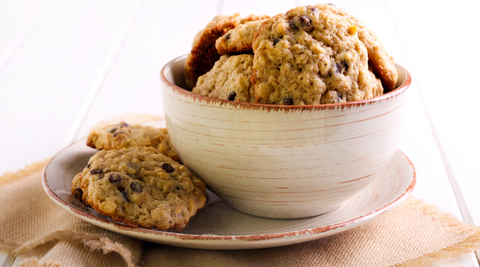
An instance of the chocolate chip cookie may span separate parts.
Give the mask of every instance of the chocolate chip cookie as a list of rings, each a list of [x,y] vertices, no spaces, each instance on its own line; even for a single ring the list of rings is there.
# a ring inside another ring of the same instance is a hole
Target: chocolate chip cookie
[[[369,59],[369,63],[373,68],[375,74],[381,79],[386,90],[394,90],[398,76],[393,57],[387,53],[384,47],[375,33],[366,26],[364,22],[353,16],[345,10],[330,4],[315,4],[314,6],[320,10],[324,10],[332,12],[345,18],[358,28],[358,36],[360,40],[365,46],[367,50]]]
[[[215,62],[220,58],[220,55],[215,47],[215,43],[218,38],[226,34],[229,30],[233,29],[239,25],[252,21],[268,18],[268,16],[262,15],[254,15],[254,14],[244,17],[239,17],[239,14],[235,14],[231,16],[221,15],[216,17],[202,30],[195,36],[190,54],[187,57],[184,69],[185,75],[185,80],[188,88],[192,89],[196,84],[198,77],[208,72],[213,67]]]
[[[262,20],[270,18],[270,16],[266,15],[259,15],[251,14],[245,17],[241,17],[240,20],[240,24],[248,23],[249,22],[253,21]]]
[[[369,68],[368,77],[371,81],[371,90],[365,91],[358,91],[355,93],[360,94],[355,98],[361,99],[359,98],[367,99],[382,95],[383,93],[383,88],[381,80],[377,78],[371,69]],[[339,94],[338,90],[328,90],[322,94],[320,102],[322,104],[327,104],[347,102],[347,96]]]
[[[254,58],[252,81],[255,87],[255,102],[266,104],[297,105],[314,105],[322,103],[322,96],[326,91],[331,91],[324,101],[329,102],[335,94],[337,99],[344,99],[348,102],[365,99],[370,96],[376,96],[378,92],[376,84],[368,69],[368,54],[364,44],[360,41],[357,35],[358,27],[349,22],[346,18],[327,10],[321,10],[313,6],[304,6],[292,9],[285,14],[280,14],[264,22],[258,30],[253,44]]]
[[[166,128],[157,128],[155,127],[136,124],[131,125],[123,121],[114,125],[108,125],[92,131],[87,138],[87,146],[101,150],[121,149],[131,147],[153,147],[160,151],[161,153],[170,157],[176,161],[181,163],[180,159],[172,146],[168,132]]]
[[[216,40],[215,46],[219,54],[222,55],[230,53],[244,53],[252,51],[252,45],[255,35],[260,26],[265,20],[257,20],[255,21],[250,21],[240,25],[233,29],[229,31],[224,35]]]
[[[185,74],[185,80],[188,87],[191,88],[195,87],[198,77],[199,77],[209,71],[220,57],[220,56],[215,47],[215,41],[231,29],[235,28],[240,22],[239,14],[235,14],[231,16],[223,15],[216,16],[212,21],[208,23],[204,29],[197,33],[192,44],[192,47],[191,51],[187,57],[184,70]]]
[[[82,200],[85,188],[83,186],[82,188],[83,178],[83,172],[80,172],[73,178],[72,183],[72,193],[77,199]]]
[[[107,216],[116,221],[121,221],[129,225],[147,228],[182,230],[197,211],[205,206],[206,200],[204,183],[185,167],[150,147],[135,147],[118,150],[100,151],[90,158],[87,166],[74,179],[72,183],[72,194],[100,213]]]
[[[198,79],[196,87],[191,91],[193,92],[202,95],[220,99],[242,102],[254,102],[254,87],[250,80],[251,79],[253,60],[253,55],[249,54],[229,56],[231,55],[224,55],[218,60],[210,71]]]

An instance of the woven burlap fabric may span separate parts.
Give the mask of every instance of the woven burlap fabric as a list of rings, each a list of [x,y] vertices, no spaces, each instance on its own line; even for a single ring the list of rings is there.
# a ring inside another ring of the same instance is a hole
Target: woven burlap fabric
[[[30,167],[23,171],[24,176],[16,174],[10,175],[8,179],[4,176],[0,181],[0,201],[0,223],[1,227],[0,234],[0,248],[10,251],[16,255],[24,253],[40,245],[50,242],[61,241],[56,243],[44,256],[40,262],[49,262],[58,261],[66,266],[124,266],[126,262],[130,266],[136,265],[141,254],[142,242],[134,239],[119,235],[79,220],[55,204],[48,197],[43,190],[41,183],[42,170],[46,162],[43,162]],[[107,256],[99,256],[102,254],[111,254]],[[87,251],[98,251],[92,254]],[[109,253],[113,251],[117,252],[115,254]]]
[[[145,267],[155,266],[155,262],[168,262],[170,266],[263,266],[267,267],[284,266],[373,266],[420,266],[425,263],[443,260],[451,256],[473,250],[479,244],[479,230],[468,226],[434,207],[414,198],[410,198],[394,211],[378,219],[353,229],[329,237],[306,243],[283,247],[245,251],[210,251],[176,248],[165,246],[148,244],[142,258],[145,263]]]
[[[416,266],[437,261],[444,261],[448,262],[448,258],[476,250],[480,247],[480,229],[465,224],[454,217],[444,213],[437,208],[414,198],[409,199],[395,210],[377,219],[358,227],[333,236],[306,243],[276,248],[242,251],[213,251],[178,248],[144,242],[126,237],[89,224],[75,217],[55,204],[44,192],[41,183],[41,174],[46,161],[29,166],[25,169],[16,173],[8,173],[0,178],[0,249],[10,251],[14,256],[26,253],[39,246],[47,247],[33,257],[27,257],[21,262],[21,266],[140,266],[144,267],[157,266]],[[120,118],[131,122],[153,118],[154,117],[139,117]]]

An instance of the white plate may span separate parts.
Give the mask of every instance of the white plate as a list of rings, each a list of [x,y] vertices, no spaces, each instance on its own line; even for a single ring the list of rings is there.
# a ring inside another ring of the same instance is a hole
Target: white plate
[[[107,217],[99,214],[94,210],[86,206],[71,195],[71,182],[74,176],[84,168],[90,158],[96,151],[85,145],[86,140],[81,140],[64,149],[52,158],[45,168],[42,180],[43,186],[48,195],[55,203],[81,219],[105,229],[135,238],[168,245],[191,248],[225,250],[252,249],[282,246],[314,240],[328,236],[353,228],[371,220],[377,218],[400,205],[412,193],[416,180],[416,174],[412,164],[405,154],[397,150],[388,166],[374,182],[332,211],[319,216],[301,219],[269,219],[252,216],[242,213],[231,208],[211,192],[207,192],[209,201],[204,209],[200,211],[191,220],[186,228],[182,232],[168,231],[163,231],[131,227],[125,224],[114,222]]]

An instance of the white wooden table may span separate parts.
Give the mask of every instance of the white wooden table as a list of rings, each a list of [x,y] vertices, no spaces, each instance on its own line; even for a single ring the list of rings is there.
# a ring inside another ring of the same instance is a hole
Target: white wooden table
[[[162,114],[159,72],[163,65],[175,57],[189,52],[194,35],[216,15],[239,13],[244,16],[252,13],[272,15],[285,12],[294,6],[311,4],[316,2],[297,0],[260,1],[256,0],[211,0],[205,1],[183,0],[168,1],[148,0],[63,0],[0,0],[0,174],[21,169],[27,164],[50,157],[65,146],[85,136],[92,127],[101,121],[125,114]],[[477,81],[480,74],[480,57],[477,34],[480,23],[480,1],[437,1],[389,0],[351,1],[330,1],[346,9],[361,19],[375,31],[396,61],[408,69],[413,77],[404,137],[400,147],[413,162],[417,170],[418,182],[413,194],[468,223],[480,225],[480,171],[479,113],[480,85]],[[475,254],[471,253],[434,266],[479,266]],[[0,252],[0,266],[12,266],[24,257],[9,257],[6,252]]]

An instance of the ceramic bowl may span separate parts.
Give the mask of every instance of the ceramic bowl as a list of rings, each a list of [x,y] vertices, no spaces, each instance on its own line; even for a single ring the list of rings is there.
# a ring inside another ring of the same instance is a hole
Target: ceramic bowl
[[[232,207],[248,214],[271,218],[300,218],[318,215],[330,211],[371,183],[386,166],[397,149],[402,133],[402,122],[406,114],[407,89],[411,82],[411,77],[403,67],[396,65],[399,75],[396,89],[381,96],[367,100],[335,104],[291,106],[242,103],[216,99],[198,95],[188,91],[184,81],[184,65],[186,56],[181,56],[166,64],[160,73],[164,113],[168,130],[174,147],[185,165],[205,181],[207,187]]]

